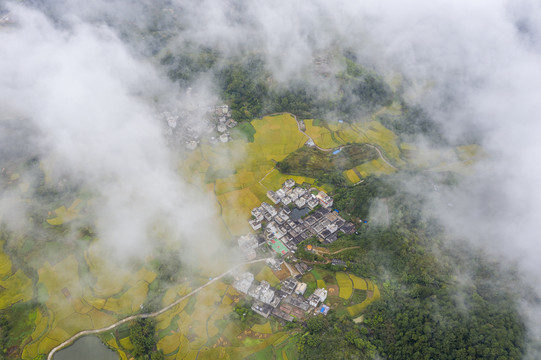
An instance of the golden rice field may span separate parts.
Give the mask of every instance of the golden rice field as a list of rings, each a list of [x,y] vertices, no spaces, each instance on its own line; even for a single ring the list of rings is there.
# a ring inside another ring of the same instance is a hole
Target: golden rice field
[[[344,144],[337,139],[333,139],[332,133],[326,128],[321,126],[317,126],[313,125],[313,120],[303,120],[306,128],[305,132],[311,137],[318,146],[325,149],[329,149],[337,147]]]
[[[326,288],[326,285],[324,280],[318,280],[316,281],[317,285],[317,288]]]
[[[390,174],[396,171],[395,169],[390,166],[380,157],[380,158],[364,163],[360,165],[355,168],[362,177],[366,177],[370,175],[377,175],[377,176],[385,174]]]
[[[104,327],[118,320],[111,314],[130,314],[138,310],[140,305],[145,301],[148,291],[148,285],[155,279],[156,274],[144,268],[130,274],[122,274],[118,269],[107,267],[99,261],[99,253],[94,251],[91,246],[85,257],[91,270],[95,276],[96,283],[89,285],[82,285],[79,278],[79,264],[75,256],[70,255],[54,265],[47,262],[38,270],[38,286],[42,288],[41,293],[45,296],[43,300],[47,310],[46,313],[39,312],[36,316],[34,329],[23,350],[23,359],[33,359],[47,353],[53,347],[65,340],[78,331],[95,328]],[[27,279],[29,291],[27,301],[32,297],[32,283]],[[20,283],[17,292],[26,295],[24,291],[19,290],[25,287]],[[97,289],[108,296],[101,297]],[[1,294],[8,294],[5,290]],[[111,286],[110,290],[105,288]]]
[[[234,235],[240,235],[250,230],[247,220],[250,215],[250,210],[266,199],[266,192],[270,189],[276,189],[291,176],[286,176],[273,169],[276,161],[281,161],[289,154],[302,146],[307,140],[306,136],[298,131],[296,122],[291,115],[285,114],[253,120],[252,124],[256,130],[253,143],[248,143],[243,140],[235,140],[224,144],[220,143],[213,145],[203,143],[199,149],[190,154],[180,166],[180,171],[186,174],[193,174],[191,180],[203,182],[205,178],[213,184],[210,188],[214,193],[221,207],[222,217],[230,233]],[[312,184],[314,179],[299,177],[294,177],[297,182],[302,183],[306,182]],[[209,176],[210,171],[215,175]]]
[[[344,175],[350,182],[354,184],[358,183],[361,179],[360,178],[357,174],[354,169],[352,169],[344,171]]]
[[[375,284],[369,280],[366,280],[367,290],[373,292],[372,297],[367,297],[363,302],[347,307],[346,309],[351,316],[356,316],[362,312],[366,307],[376,300],[380,299],[381,295],[379,289],[376,284]]]
[[[367,281],[365,281],[365,279],[360,278],[352,274],[349,274],[350,279],[353,281],[353,288],[356,289],[363,290],[367,290]]]
[[[0,293],[0,309],[5,309],[18,302],[23,302],[28,301],[33,297],[33,292],[32,281],[25,274],[22,270],[17,270],[17,272],[4,280],[0,280],[0,287],[4,289]]]
[[[51,225],[62,225],[63,223],[71,221],[79,216],[79,210],[82,205],[82,200],[78,198],[66,209],[65,205],[60,207],[55,210],[56,217],[45,220]]]
[[[344,299],[348,299],[351,297],[353,290],[352,282],[348,275],[345,273],[341,272],[337,272],[336,275],[337,282],[339,287],[339,297],[343,298]]]

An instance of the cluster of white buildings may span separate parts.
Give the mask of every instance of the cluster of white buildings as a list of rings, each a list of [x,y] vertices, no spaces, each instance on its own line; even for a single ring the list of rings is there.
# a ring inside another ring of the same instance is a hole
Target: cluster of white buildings
[[[268,191],[267,195],[274,205],[263,202],[251,211],[252,217],[249,222],[253,230],[263,229],[264,240],[278,253],[283,255],[290,251],[296,251],[298,244],[310,237],[317,236],[322,242],[331,243],[337,239],[339,231],[346,233],[352,233],[355,229],[354,225],[345,221],[336,211],[332,211],[333,199],[323,191],[313,194],[305,188],[297,187],[294,179],[288,179],[278,191]],[[315,210],[312,214],[304,217],[310,210]],[[290,204],[294,204],[292,211]]]
[[[215,107],[205,108],[198,108],[190,112],[182,112],[178,109],[168,110],[161,111],[161,116],[167,124],[166,134],[167,134],[171,143],[177,144],[183,144],[188,150],[194,150],[201,143],[201,136],[207,137],[210,144],[225,143],[231,140],[229,129],[233,128],[237,125],[236,121],[231,118],[232,114],[228,105],[219,105]]]
[[[210,137],[209,142],[212,144],[219,143],[217,142],[225,143],[231,140],[231,136],[228,130],[233,128],[237,125],[236,121],[232,119],[232,113],[228,105],[220,105],[215,107],[214,111],[215,119],[215,123],[213,125],[219,135]]]
[[[252,260],[257,257],[256,250],[259,246],[265,243],[264,239],[261,238],[253,234],[242,235],[238,240],[238,244],[244,256],[248,260]]]
[[[253,274],[248,271],[237,276],[233,285],[234,288],[241,293],[253,298],[252,310],[266,318],[271,314],[286,321],[292,321],[295,315],[300,315],[316,308],[326,300],[327,296],[327,290],[322,288],[317,288],[307,299],[303,296],[306,291],[307,283],[298,282],[293,278],[289,278],[281,282],[281,290],[276,290],[266,281],[256,282]]]

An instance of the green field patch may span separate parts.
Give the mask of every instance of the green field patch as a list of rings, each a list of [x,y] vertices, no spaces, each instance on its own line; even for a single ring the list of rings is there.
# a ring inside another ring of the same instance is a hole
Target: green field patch
[[[317,270],[313,269],[310,273],[313,275],[315,280],[321,280],[323,279],[319,272]]]
[[[277,285],[281,282],[280,281],[274,274],[271,269],[267,266],[266,266],[262,268],[262,270],[256,275],[255,279],[259,281],[265,280],[269,282],[271,286],[275,287]]]
[[[315,125],[313,120],[303,120],[306,128],[305,132],[312,138],[316,145],[322,148],[328,149],[337,147],[344,144],[337,140],[329,129],[321,126]]]
[[[368,121],[370,122],[365,122],[350,124],[344,123],[339,125],[336,130],[337,137],[345,142],[358,143],[367,143],[375,145],[382,149],[386,156],[400,166],[403,162],[400,158],[401,151],[397,144],[398,137],[390,130],[386,128],[378,121]]]
[[[242,330],[239,325],[235,322],[230,322],[225,329],[223,333],[224,336],[232,343],[236,343],[237,337],[242,331]]]
[[[17,272],[9,277],[5,280],[0,280],[0,309],[5,309],[19,302],[25,302],[31,300],[33,294],[32,281],[25,274],[22,270],[18,270]]]
[[[303,147],[290,154],[281,162],[276,165],[277,169],[286,174],[305,176],[315,178],[319,178],[332,171],[342,172],[370,161],[378,159],[379,155],[375,149],[366,145],[358,144],[354,144],[344,147],[339,153],[331,152],[325,152],[315,148]]]
[[[247,141],[252,143],[256,140],[255,139],[254,135],[256,134],[256,130],[253,125],[249,122],[241,122],[235,127],[234,131],[238,131],[246,140]]]
[[[47,354],[51,349],[60,344],[60,341],[50,338],[52,337],[47,336],[42,339],[39,344],[38,349],[38,353],[41,354]],[[67,338],[66,336],[64,339]]]
[[[73,201],[69,208],[62,206],[58,208],[54,211],[57,216],[54,218],[45,220],[51,225],[61,225],[66,222],[73,220],[79,216],[79,210],[82,204],[83,200],[78,198]]]
[[[344,299],[348,299],[351,297],[353,290],[352,282],[348,275],[345,273],[341,272],[337,272],[336,274],[336,278],[339,288],[339,297],[343,298]]]
[[[4,243],[0,241],[0,279],[2,279],[8,275],[11,275],[11,271],[12,263],[8,255],[3,252],[3,247]]]
[[[370,175],[378,175],[376,176],[387,174],[391,174],[397,170],[389,166],[383,159],[379,158],[374,160],[373,160],[364,164],[360,165],[355,168],[362,177],[367,177]]]
[[[368,279],[366,282],[368,286],[367,297],[364,301],[358,304],[353,305],[346,308],[347,312],[352,316],[356,316],[360,314],[366,307],[381,297],[378,286],[373,283]]]
[[[129,350],[133,350],[134,347],[129,337],[125,337],[120,339],[119,338],[119,343],[121,347],[129,351]]]
[[[35,321],[35,326],[34,330],[31,335],[32,340],[36,340],[42,337],[46,332],[48,328],[48,319],[47,317],[43,317],[41,312],[38,308],[37,313],[37,315]]]
[[[272,330],[270,322],[267,321],[266,323],[262,324],[256,324],[252,326],[251,330],[258,333],[267,334],[272,334]]]
[[[317,288],[326,288],[326,285],[324,280],[317,280]]]

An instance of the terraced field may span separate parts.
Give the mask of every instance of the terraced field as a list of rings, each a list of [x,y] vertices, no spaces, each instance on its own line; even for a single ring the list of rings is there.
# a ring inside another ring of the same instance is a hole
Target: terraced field
[[[337,272],[336,275],[336,279],[338,283],[339,289],[339,297],[343,298],[344,299],[349,299],[351,296],[353,292],[353,287],[351,279],[350,279],[346,273],[341,272]]]
[[[196,173],[192,180],[196,181],[203,179],[208,183],[214,184],[213,190],[220,205],[223,219],[230,232],[234,235],[240,235],[249,231],[249,226],[246,221],[250,215],[250,210],[266,199],[266,192],[270,189],[277,189],[289,176],[283,175],[273,169],[276,161],[281,161],[290,153],[302,146],[307,140],[306,136],[298,131],[296,122],[291,115],[285,114],[254,119],[251,123],[256,131],[253,142],[246,142],[242,140],[236,140],[223,144],[202,144],[200,151],[193,154],[180,168],[186,173]],[[299,183],[313,183],[314,179],[299,177],[294,178]]]
[[[357,174],[354,169],[349,169],[351,170],[346,170],[344,173],[344,175],[350,182],[354,184],[358,183],[361,179],[360,178]]]
[[[373,289],[373,293],[369,293],[369,297],[368,297],[361,303],[348,307],[347,310],[351,316],[356,316],[360,314],[368,305],[375,301],[379,299],[381,295],[377,286],[378,285],[374,285]]]
[[[358,173],[363,177],[367,177],[369,175],[376,175],[389,174],[394,172],[397,170],[389,166],[383,159],[379,158],[366,163],[360,165],[355,168]]]

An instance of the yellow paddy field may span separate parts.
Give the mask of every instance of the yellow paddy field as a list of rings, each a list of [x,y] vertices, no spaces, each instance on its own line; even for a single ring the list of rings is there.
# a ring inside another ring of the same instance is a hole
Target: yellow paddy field
[[[231,234],[236,235],[244,234],[250,229],[247,221],[250,216],[250,210],[266,199],[266,191],[280,187],[283,182],[290,177],[283,175],[274,169],[275,162],[283,160],[287,155],[305,144],[307,137],[298,131],[297,125],[293,116],[285,114],[253,120],[252,124],[256,130],[253,143],[248,143],[243,140],[239,140],[213,145],[203,143],[200,150],[196,151],[181,166],[181,170],[188,173],[196,170],[198,180],[207,178],[214,185],[212,189],[221,207],[221,212],[223,219]],[[292,177],[299,183],[313,183],[315,179],[300,177]],[[221,175],[216,179],[209,178],[210,170]]]

